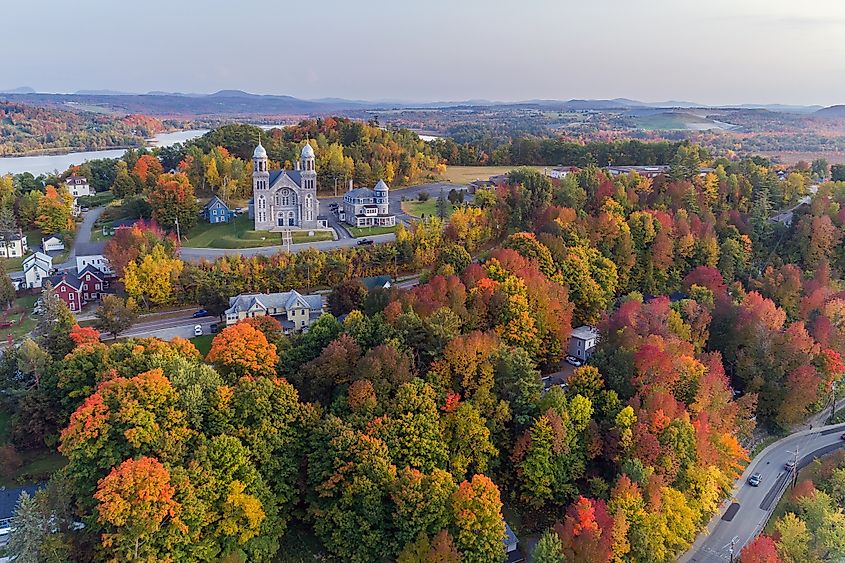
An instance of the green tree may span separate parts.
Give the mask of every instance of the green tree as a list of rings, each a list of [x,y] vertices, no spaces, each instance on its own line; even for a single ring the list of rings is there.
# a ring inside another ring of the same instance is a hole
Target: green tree
[[[97,319],[95,325],[98,330],[112,335],[114,339],[120,334],[130,328],[137,318],[137,313],[135,309],[127,304],[126,300],[114,295],[107,295],[103,297],[100,307],[96,310],[95,315]]]
[[[563,547],[559,535],[552,530],[546,530],[541,536],[535,547],[530,559],[530,563],[564,563]]]
[[[36,498],[23,491],[19,496],[12,520],[12,526],[16,532],[10,535],[9,541],[4,550],[6,555],[21,563],[42,563],[46,558],[42,551],[42,547],[46,537],[50,532],[49,528],[50,523],[38,505]]]
[[[55,290],[48,281],[42,294],[42,311],[39,316],[36,331],[39,336],[39,342],[48,353],[55,359],[61,359],[74,348],[74,343],[70,337],[70,332],[77,323],[75,318],[65,302],[57,295]]]
[[[16,291],[14,285],[5,270],[5,265],[0,264],[0,306],[11,307],[16,297]]]
[[[506,554],[503,540],[505,535],[504,524],[501,513],[502,506],[498,488],[489,478],[483,475],[474,475],[471,480],[462,482],[452,497],[453,524],[455,544],[461,554],[463,563],[492,563],[504,560]]]

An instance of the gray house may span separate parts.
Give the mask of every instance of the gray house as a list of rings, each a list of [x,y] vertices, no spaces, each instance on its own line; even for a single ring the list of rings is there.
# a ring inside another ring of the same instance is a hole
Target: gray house
[[[592,356],[599,337],[599,332],[595,327],[589,326],[583,326],[573,329],[569,342],[568,354],[586,362]]]
[[[314,294],[303,295],[294,290],[285,293],[254,294],[243,294],[230,298],[229,307],[225,312],[226,325],[232,325],[244,319],[265,316],[272,316],[278,319],[286,331],[306,329],[322,315],[323,309],[323,299],[321,295]]]

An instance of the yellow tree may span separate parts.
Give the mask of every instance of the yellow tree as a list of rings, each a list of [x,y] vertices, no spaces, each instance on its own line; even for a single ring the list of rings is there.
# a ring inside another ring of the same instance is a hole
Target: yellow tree
[[[163,246],[157,244],[152,251],[141,259],[130,262],[125,268],[123,281],[127,292],[133,298],[142,300],[148,307],[150,303],[158,305],[168,304],[172,299],[174,286],[184,266],[183,262],[177,258],[168,257]]]
[[[73,199],[68,192],[64,188],[58,189],[53,186],[46,186],[45,195],[39,200],[37,212],[37,216],[35,222],[40,231],[44,234],[72,232],[75,228],[72,212]]]

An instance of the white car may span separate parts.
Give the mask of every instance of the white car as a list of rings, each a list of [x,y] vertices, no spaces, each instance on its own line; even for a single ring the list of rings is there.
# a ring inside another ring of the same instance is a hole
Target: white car
[[[194,330],[194,335],[197,336],[202,336],[203,334],[203,330],[201,325],[195,325]]]
[[[582,360],[576,357],[570,355],[566,355],[565,360],[566,362],[573,366],[578,367],[582,366],[584,363]]]

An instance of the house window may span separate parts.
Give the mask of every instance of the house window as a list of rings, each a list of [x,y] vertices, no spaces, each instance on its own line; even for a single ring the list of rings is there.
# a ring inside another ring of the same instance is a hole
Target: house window
[[[67,292],[66,291],[66,287],[62,286],[61,291],[63,293]]]
[[[95,289],[98,290],[102,289],[101,288],[99,283],[96,283],[95,285]]]

